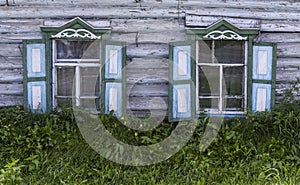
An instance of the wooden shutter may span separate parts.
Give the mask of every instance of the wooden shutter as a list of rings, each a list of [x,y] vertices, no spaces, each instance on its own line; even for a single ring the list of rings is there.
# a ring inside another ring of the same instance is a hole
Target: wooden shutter
[[[274,104],[275,90],[275,84],[276,76],[275,78],[276,64],[276,46],[273,44],[265,43],[261,43],[253,46],[253,57],[252,80],[252,111],[256,112],[256,111],[260,112],[261,111],[270,110]]]
[[[104,82],[104,91],[105,95],[104,102],[105,107],[104,108],[106,114],[113,110],[117,116],[122,116],[124,110],[125,102],[125,98],[124,94],[125,90],[125,68],[123,68],[125,64],[125,49],[124,44],[120,43],[112,42],[114,43],[110,42],[105,45],[105,53]]]
[[[192,58],[191,56],[192,46],[185,43],[176,43],[170,47],[170,68],[169,75],[170,73],[169,95],[170,93],[169,100],[169,121],[177,121],[181,119],[191,119],[192,117],[192,69]]]
[[[41,41],[24,41],[24,103],[27,108],[31,111],[37,113],[47,112],[47,97],[46,89],[47,91],[46,82],[46,57],[45,44]]]

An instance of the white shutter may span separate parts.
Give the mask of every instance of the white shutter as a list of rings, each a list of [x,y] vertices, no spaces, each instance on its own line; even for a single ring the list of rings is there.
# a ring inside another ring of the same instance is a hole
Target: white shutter
[[[276,48],[273,44],[261,43],[258,45],[253,45],[253,57],[252,80],[252,111],[258,112],[268,110],[270,110],[274,102],[275,75],[276,65]]]
[[[169,104],[169,121],[178,121],[181,119],[192,119],[192,99],[191,86],[192,82],[191,77],[192,75],[191,70],[192,66],[191,51],[191,45],[187,45],[186,43],[176,43],[171,46],[170,59],[170,88],[169,95],[170,93]]]
[[[40,41],[31,41],[31,43],[27,43],[30,41],[25,41],[24,44],[25,53],[24,60],[24,83],[25,95],[24,93],[25,99],[25,105],[30,111],[38,113],[46,112],[47,108],[46,77],[46,62],[45,44]]]
[[[122,116],[126,102],[126,99],[124,94],[125,92],[124,90],[126,81],[124,76],[125,72],[123,68],[125,64],[125,51],[124,44],[117,42],[108,41],[105,45],[105,49],[104,66],[105,64],[104,71],[104,81],[103,85],[105,94],[104,103],[104,111],[107,115],[112,110],[116,116]]]

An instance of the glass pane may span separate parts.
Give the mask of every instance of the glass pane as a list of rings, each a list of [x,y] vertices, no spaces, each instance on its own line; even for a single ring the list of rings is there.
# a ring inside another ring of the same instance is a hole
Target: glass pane
[[[88,67],[90,68],[80,68],[81,84],[80,86],[81,90],[81,96],[99,96],[100,94],[100,68],[98,67],[93,67],[95,68]]]
[[[224,79],[223,86],[223,95],[243,95],[244,93],[244,71],[244,67],[242,66],[238,67],[224,67],[223,70],[223,75]]]
[[[75,72],[75,68],[73,67],[58,67],[57,70],[57,95],[60,96],[72,96],[73,87],[73,83]]]
[[[243,110],[244,108],[244,99],[240,98],[225,98],[223,104],[224,110],[227,111],[245,111]]]
[[[215,56],[217,61],[215,62],[219,63],[223,63],[234,64],[232,63],[239,64],[244,63],[244,42],[242,41],[231,41],[222,40],[218,41],[215,41]]]
[[[219,102],[219,99],[217,98],[199,98],[199,102],[200,110],[207,109],[214,109],[218,110],[219,104],[218,106]]]
[[[199,96],[218,96],[220,92],[219,81],[220,81],[219,67],[204,66],[200,66],[199,69]]]
[[[56,100],[57,102],[57,106],[60,107],[72,107],[72,99],[70,98],[58,98]]]
[[[56,43],[57,55],[57,59],[80,59],[84,58],[89,59],[98,59],[100,55],[100,43],[97,39],[97,41],[89,41],[69,40],[57,40]]]
[[[201,41],[200,39],[199,44],[199,63],[212,63],[212,48],[211,50],[212,45],[212,41]]]
[[[100,103],[100,99],[98,98],[93,98],[91,99],[81,99],[80,102],[80,106],[86,108],[91,108],[96,109],[98,110],[100,106],[99,107]]]

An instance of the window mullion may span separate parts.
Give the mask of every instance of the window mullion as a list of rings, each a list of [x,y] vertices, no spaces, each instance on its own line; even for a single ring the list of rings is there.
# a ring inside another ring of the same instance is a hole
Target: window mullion
[[[75,85],[75,94],[76,102],[76,106],[80,106],[80,67],[78,66],[76,66],[75,71],[75,82],[76,80]]]
[[[200,110],[199,99],[199,67],[200,67],[198,63],[199,61],[199,42],[200,41],[196,40],[196,66],[195,64],[196,68],[196,112],[197,114]]]
[[[220,65],[219,72],[219,86],[220,90],[219,99],[219,111],[223,111],[223,96],[222,98],[223,91],[222,87],[223,73],[223,65]]]
[[[57,55],[56,44],[55,40],[52,40],[52,47],[54,48],[53,50],[54,52],[52,54],[52,65],[53,69],[52,74],[53,78],[52,83],[53,90],[52,97],[52,102],[53,100],[52,105],[54,107],[56,107],[57,103],[56,98],[55,98],[58,94],[58,89],[57,91],[58,85],[57,87],[58,82],[57,75],[57,67],[56,69],[55,64],[57,59]]]

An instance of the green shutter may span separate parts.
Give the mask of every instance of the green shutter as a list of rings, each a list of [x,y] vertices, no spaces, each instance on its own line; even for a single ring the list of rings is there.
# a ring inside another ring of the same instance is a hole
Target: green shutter
[[[276,75],[275,77],[276,71],[276,45],[269,43],[261,43],[253,45],[253,55],[252,78],[252,105],[251,110],[255,112],[259,111],[271,110],[274,104],[275,100],[275,85]]]
[[[113,110],[116,116],[122,116],[124,113],[126,104],[125,89],[126,84],[125,73],[125,64],[126,56],[125,52],[126,52],[124,43],[114,42],[110,41],[106,41],[103,46],[105,50],[102,55],[104,59],[104,66],[102,69],[102,76],[104,80],[103,86],[104,99],[104,105],[103,109],[104,109],[106,114]]]
[[[24,106],[30,111],[36,113],[40,113],[48,111],[47,104],[47,89],[46,76],[47,72],[46,65],[46,50],[45,45],[42,41],[38,40],[32,41],[24,41],[23,45],[24,57],[23,55],[24,61]]]
[[[178,121],[184,119],[190,119],[194,116],[193,114],[194,110],[193,108],[194,106],[192,93],[194,89],[192,85],[192,77],[195,74],[192,72],[193,66],[191,54],[192,52],[192,45],[185,43],[173,43],[170,47],[169,82],[170,80],[169,87],[169,121]]]

